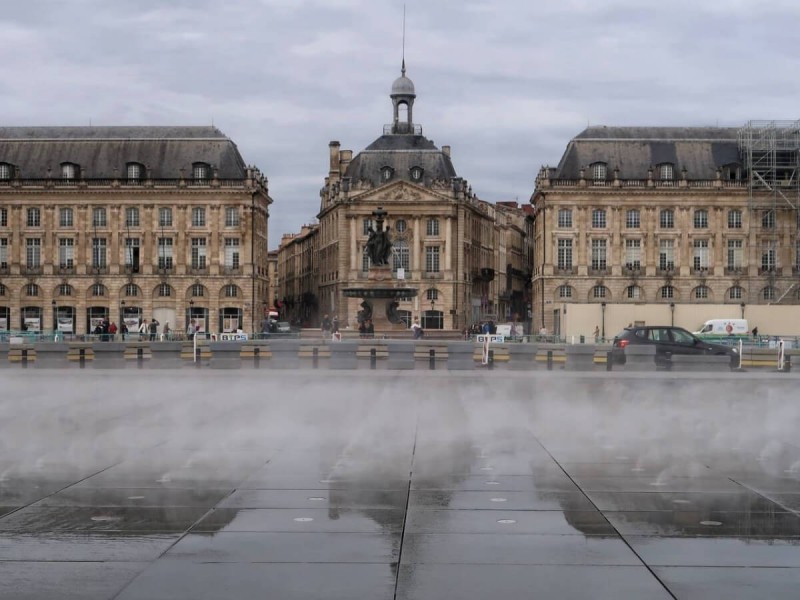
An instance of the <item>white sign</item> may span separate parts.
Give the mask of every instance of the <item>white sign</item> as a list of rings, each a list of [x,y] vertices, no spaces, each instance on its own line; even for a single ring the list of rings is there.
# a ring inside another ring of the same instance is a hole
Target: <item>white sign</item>
[[[405,272],[404,268],[400,267],[397,270],[397,279],[400,280],[404,280],[405,278]]]
[[[40,331],[40,319],[36,317],[24,317],[24,323],[27,331],[38,332]]]
[[[249,336],[245,333],[222,333],[218,336],[220,341],[247,341]]]
[[[65,333],[73,333],[73,321],[71,317],[58,317],[58,321],[57,326],[58,331]]]
[[[475,340],[479,343],[483,343],[487,341],[490,343],[504,343],[504,335],[478,335]]]

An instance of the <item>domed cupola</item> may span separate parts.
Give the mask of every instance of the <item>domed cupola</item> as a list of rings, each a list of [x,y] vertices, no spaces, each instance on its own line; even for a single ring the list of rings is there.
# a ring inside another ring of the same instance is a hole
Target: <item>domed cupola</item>
[[[406,77],[406,70],[404,60],[402,61],[401,76],[393,82],[390,96],[392,100],[394,113],[393,117],[392,134],[408,134],[414,132],[412,115],[413,105],[416,96],[413,81]],[[401,110],[405,113],[401,115]]]

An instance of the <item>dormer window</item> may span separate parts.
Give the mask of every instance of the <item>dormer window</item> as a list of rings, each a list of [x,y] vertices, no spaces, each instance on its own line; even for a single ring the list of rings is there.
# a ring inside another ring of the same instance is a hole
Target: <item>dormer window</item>
[[[592,177],[594,181],[605,181],[607,178],[607,167],[606,163],[598,162],[592,165]]]
[[[208,163],[202,163],[198,162],[193,164],[193,179],[196,184],[206,184],[209,177],[210,169]]]
[[[417,166],[415,166],[411,168],[410,173],[412,180],[416,181],[420,181],[422,179],[423,173],[424,172],[422,168]]]
[[[139,163],[132,162],[127,164],[127,180],[128,184],[136,184],[140,182],[144,176],[144,166]]]
[[[0,181],[6,181],[11,179],[13,171],[13,166],[8,163],[0,162]]]
[[[672,163],[664,163],[659,166],[659,178],[663,181],[672,181],[674,178],[674,167]]]
[[[394,169],[388,166],[386,166],[381,169],[381,176],[383,181],[388,181],[392,179],[394,173]]]
[[[73,181],[79,178],[80,172],[79,166],[75,163],[61,163],[61,174],[62,180],[67,181]]]

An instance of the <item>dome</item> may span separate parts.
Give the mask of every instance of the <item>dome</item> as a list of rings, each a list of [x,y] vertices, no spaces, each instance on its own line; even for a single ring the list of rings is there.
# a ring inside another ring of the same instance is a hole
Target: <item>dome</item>
[[[391,96],[403,95],[406,96],[415,96],[415,90],[413,82],[403,74],[392,83]]]

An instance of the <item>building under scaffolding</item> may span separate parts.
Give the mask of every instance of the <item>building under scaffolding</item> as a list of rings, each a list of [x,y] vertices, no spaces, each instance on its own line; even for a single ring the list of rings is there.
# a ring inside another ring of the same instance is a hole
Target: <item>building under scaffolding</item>
[[[796,209],[800,208],[800,121],[755,121],[750,121],[739,131],[738,142],[748,183],[750,208],[767,210]]]

